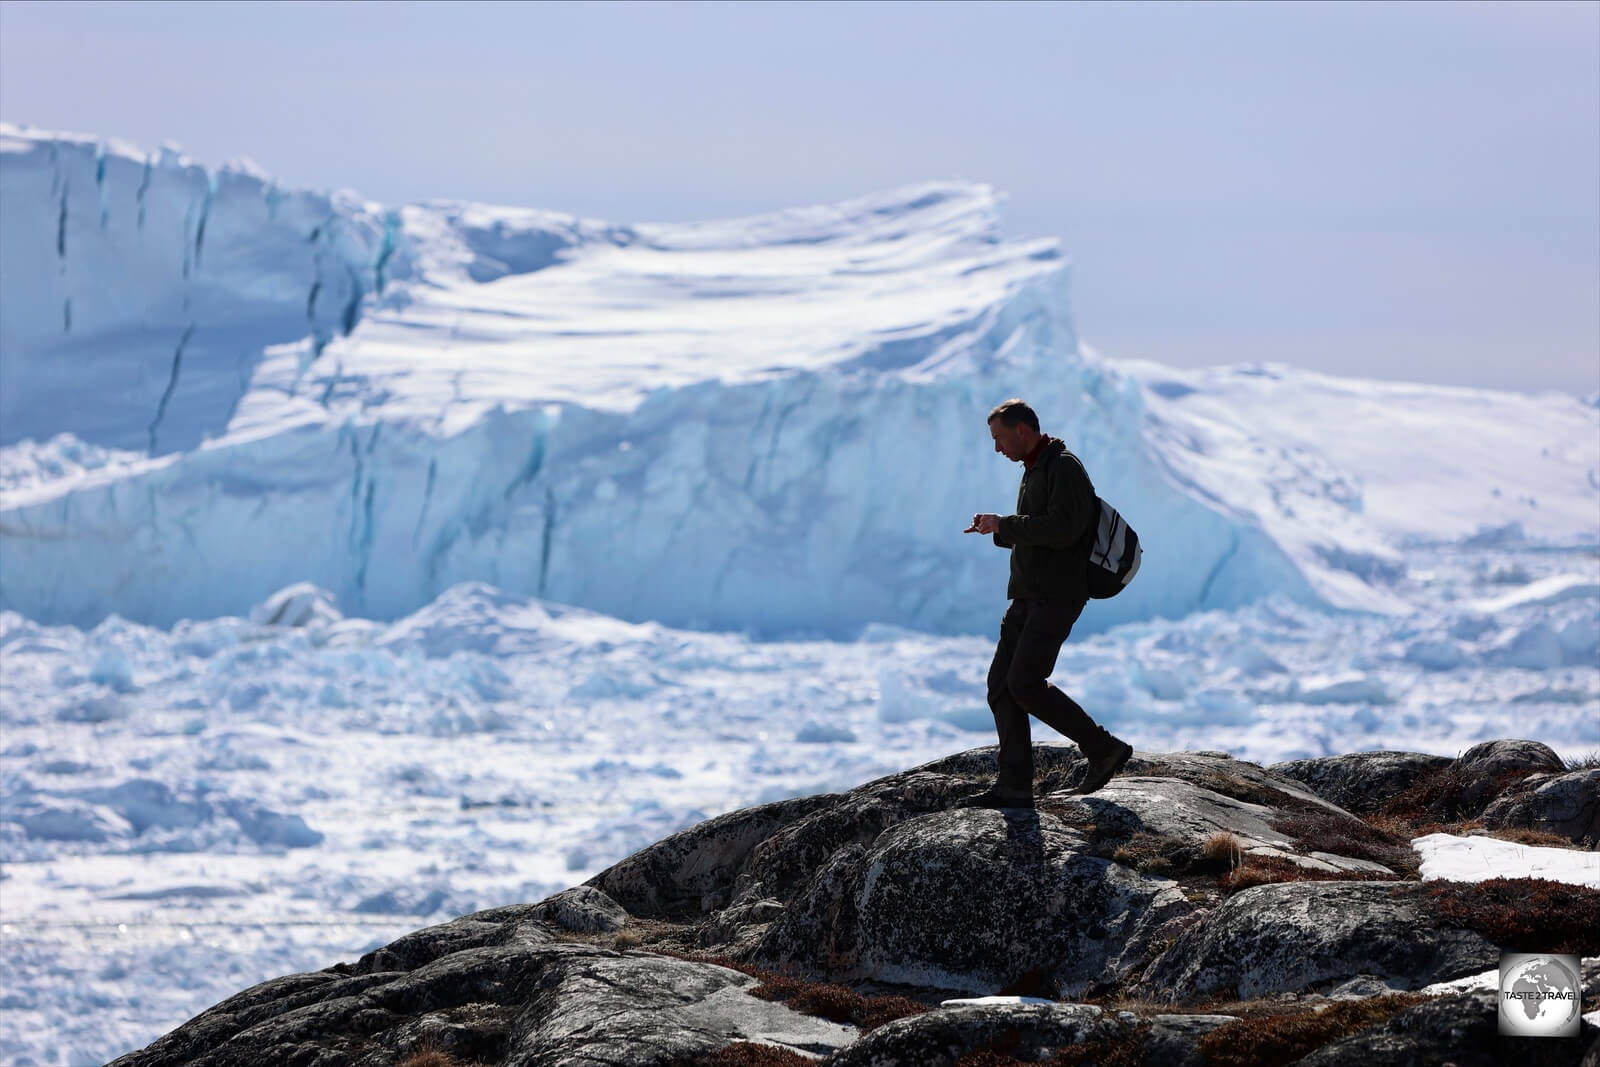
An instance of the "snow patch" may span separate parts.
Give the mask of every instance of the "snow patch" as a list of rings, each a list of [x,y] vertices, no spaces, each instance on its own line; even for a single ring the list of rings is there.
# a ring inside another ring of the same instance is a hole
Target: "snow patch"
[[[1479,881],[1497,877],[1523,877],[1540,878],[1600,889],[1600,853],[1572,849],[1525,845],[1486,836],[1465,837],[1443,833],[1433,833],[1413,839],[1412,844],[1421,858],[1420,872],[1423,880]]]

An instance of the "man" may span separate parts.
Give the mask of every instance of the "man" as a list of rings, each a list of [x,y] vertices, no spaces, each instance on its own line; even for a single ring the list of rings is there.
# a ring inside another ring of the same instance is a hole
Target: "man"
[[[1090,762],[1078,793],[1094,793],[1121,769],[1133,752],[1131,747],[1094,722],[1081,706],[1049,682],[1061,646],[1087,602],[1087,565],[1098,520],[1097,497],[1083,464],[1059,440],[1040,433],[1036,412],[1020,399],[1010,399],[990,411],[988,423],[996,452],[1024,464],[1016,515],[977,514],[965,532],[992,534],[995,545],[1011,550],[1009,600],[986,686],[999,741],[995,786],[967,802],[971,806],[1000,808],[1033,807],[1033,769],[1029,714],[1075,742]]]

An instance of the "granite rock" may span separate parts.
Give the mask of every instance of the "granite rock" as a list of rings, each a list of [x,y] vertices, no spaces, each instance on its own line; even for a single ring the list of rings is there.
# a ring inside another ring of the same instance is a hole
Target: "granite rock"
[[[1530,776],[1504,794],[1489,803],[1481,817],[1488,828],[1528,828],[1553,832],[1592,849],[1600,849],[1600,767],[1558,774]]]
[[[1143,996],[1182,1003],[1220,994],[1252,998],[1370,974],[1394,988],[1409,989],[1481,972],[1497,964],[1500,950],[1473,931],[1435,925],[1428,916],[1424,887],[1414,882],[1295,881],[1260,885],[1236,893],[1188,929],[1144,971],[1134,988]]]
[[[1452,761],[1449,757],[1404,751],[1372,751],[1290,761],[1273,764],[1267,770],[1303,783],[1325,799],[1357,815],[1378,813],[1388,801],[1426,776],[1449,766]]]
[[[755,964],[785,972],[892,983],[973,993],[991,993],[1033,976],[1053,996],[1071,996],[1112,980],[1146,958],[1157,935],[1194,909],[1174,881],[1142,874],[1089,853],[1089,840],[1050,815],[1037,812],[969,809],[923,815],[895,825],[868,845],[852,844],[839,851],[788,905],[750,957]]]

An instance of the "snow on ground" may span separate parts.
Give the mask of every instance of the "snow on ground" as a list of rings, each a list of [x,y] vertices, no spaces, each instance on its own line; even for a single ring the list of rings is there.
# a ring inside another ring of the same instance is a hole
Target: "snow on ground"
[[[993,740],[983,683],[993,641],[871,625],[855,640],[770,642],[622,620],[469,583],[392,624],[342,616],[326,592],[292,588],[241,617],[184,622],[163,630],[112,618],[87,631],[0,613],[0,925],[0,1059],[8,1063],[97,1063],[143,1043],[248,983],[351,958],[412,928],[482,907],[534,899],[581,881],[635,849],[718,812],[787,796],[841,788]],[[1433,577],[1416,594],[1432,611],[1404,618],[1326,613],[1277,598],[1251,607],[1119,626],[1066,644],[1054,678],[1142,751],[1219,748],[1261,763],[1370,748],[1456,753],[1488,737],[1536,737],[1571,757],[1600,748],[1600,669],[1593,654],[1598,606],[1586,600],[1534,596],[1489,618],[1471,606],[1496,590],[1594,570],[1594,554],[1459,547],[1435,552]]]
[[[1600,889],[1600,852],[1527,845],[1485,836],[1461,836],[1444,833],[1434,833],[1415,838],[1412,843],[1421,858],[1420,872],[1423,880],[1479,881],[1497,877],[1524,877],[1544,879]]]
[[[1494,991],[1499,989],[1499,969],[1498,967],[1483,972],[1425,986],[1419,992],[1436,995],[1488,990]],[[1600,1009],[1583,1014],[1583,1018],[1594,1025],[1600,1026]],[[1587,964],[1594,962],[1592,957],[1580,957],[1580,963]]]
[[[1499,977],[1498,967],[1486,971],[1446,981],[1433,983],[1422,988],[1420,992],[1431,994],[1448,994],[1472,991],[1497,989]]]

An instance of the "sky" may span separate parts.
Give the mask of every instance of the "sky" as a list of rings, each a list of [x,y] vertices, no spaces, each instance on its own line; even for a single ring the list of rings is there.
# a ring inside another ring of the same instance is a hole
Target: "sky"
[[[938,177],[985,181],[1005,193],[1008,234],[1059,237],[1073,268],[1073,309],[1083,339],[1102,353],[1189,366],[1274,360],[1349,375],[1527,390],[1600,391],[1600,3],[980,4],[155,3],[0,0],[0,119],[157,146],[169,140],[208,165],[247,156],[288,185],[350,189],[387,204],[441,197],[546,208],[627,223],[723,217],[832,201]]]

